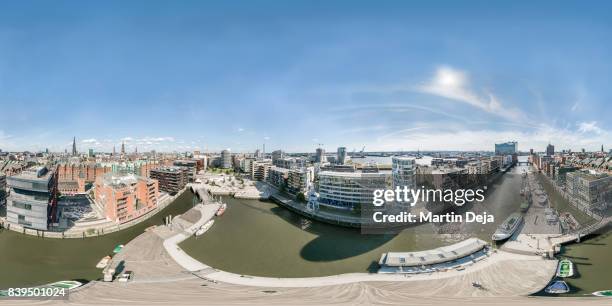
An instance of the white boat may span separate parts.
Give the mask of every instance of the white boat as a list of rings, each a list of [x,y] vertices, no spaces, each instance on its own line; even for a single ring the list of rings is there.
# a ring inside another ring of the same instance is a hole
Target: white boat
[[[561,277],[565,278],[567,277],[571,277],[574,275],[574,271],[573,264],[570,260],[566,259],[562,259],[561,261],[560,259],[557,269],[557,274],[556,272],[557,277]]]
[[[224,202],[218,210],[217,209],[216,216],[220,216],[224,214],[224,213],[227,208],[227,204],[225,203]]]
[[[96,266],[96,268],[101,269],[103,269],[107,267],[110,262],[112,258],[111,256],[106,256],[100,260]]]
[[[510,238],[514,233],[520,226],[524,218],[518,213],[513,213],[500,225],[492,236],[492,240],[497,241],[501,241]]]
[[[203,234],[211,228],[214,223],[214,220],[211,220],[209,221],[201,227],[195,232],[195,236],[199,236]]]

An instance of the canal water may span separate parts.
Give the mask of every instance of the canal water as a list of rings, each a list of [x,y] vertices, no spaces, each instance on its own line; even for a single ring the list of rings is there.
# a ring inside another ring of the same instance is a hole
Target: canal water
[[[183,213],[192,207],[194,194],[187,190],[169,206],[154,216],[133,227],[114,233],[94,238],[76,239],[62,239],[40,238],[33,236],[20,234],[9,230],[1,230],[0,235],[0,288],[31,286],[44,284],[61,280],[77,279],[90,280],[101,278],[102,274],[95,266],[101,258],[111,253],[116,244],[125,244],[142,233],[149,226],[163,223],[163,218],[168,215],[175,215]]]
[[[457,228],[454,223],[438,226],[431,224],[424,224],[406,229],[398,234],[370,235],[361,234],[359,229],[353,229],[311,221],[274,204],[269,202],[228,198],[223,200],[229,205],[225,214],[217,219],[214,225],[205,235],[188,239],[180,245],[188,254],[212,267],[239,274],[274,277],[312,277],[354,272],[375,272],[378,267],[377,263],[383,253],[392,251],[396,252],[424,250],[454,243],[475,236],[488,242],[496,227],[511,213],[518,211],[521,201],[520,193],[522,168],[516,168],[497,179],[488,186],[485,201],[472,209],[481,212],[486,212],[495,216],[495,222],[484,225],[471,223]]]

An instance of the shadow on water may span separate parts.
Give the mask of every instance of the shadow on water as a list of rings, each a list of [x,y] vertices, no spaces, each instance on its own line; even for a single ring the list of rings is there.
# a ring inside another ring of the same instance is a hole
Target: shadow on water
[[[308,232],[317,236],[316,238],[304,245],[300,251],[300,256],[307,261],[321,262],[339,260],[361,255],[380,247],[394,238],[396,234],[372,235],[362,235],[359,229],[331,225],[304,217],[279,206],[270,209],[270,211],[288,223],[304,231]],[[304,226],[305,222],[308,225]]]

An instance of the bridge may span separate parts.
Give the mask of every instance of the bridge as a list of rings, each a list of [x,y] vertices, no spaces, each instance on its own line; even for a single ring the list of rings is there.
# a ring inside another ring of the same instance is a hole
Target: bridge
[[[593,233],[608,226],[612,220],[612,216],[608,216],[603,218],[597,222],[585,228],[576,230],[575,232],[569,233],[555,237],[551,237],[551,241],[553,245],[559,245],[573,241],[580,242],[581,238]]]

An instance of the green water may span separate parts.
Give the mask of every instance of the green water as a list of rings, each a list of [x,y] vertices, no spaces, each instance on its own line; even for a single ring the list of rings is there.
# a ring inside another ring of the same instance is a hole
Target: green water
[[[612,255],[612,234],[608,229],[607,233],[593,237],[578,244],[572,244],[564,247],[560,256],[570,260],[574,263],[575,277],[563,279],[573,288],[570,294],[575,295],[590,294],[595,291],[606,290],[612,289],[612,267],[611,263]]]
[[[116,244],[125,244],[140,234],[149,226],[163,223],[163,218],[168,215],[175,215],[183,213],[192,207],[194,195],[188,191],[178,198],[170,205],[159,213],[144,222],[125,230],[118,232],[94,238],[76,239],[61,239],[41,238],[21,234],[7,230],[0,231],[0,288],[39,285],[56,281],[74,279],[92,280],[102,278],[101,270],[94,267],[102,257],[111,253]]]
[[[450,237],[446,235],[439,235],[440,231],[430,224],[425,224],[407,229],[398,234],[376,235],[362,235],[358,229],[346,228],[308,220],[275,204],[261,201],[231,199],[224,199],[229,206],[224,215],[217,219],[213,227],[203,236],[186,240],[180,245],[188,254],[212,267],[240,274],[275,277],[300,277],[321,276],[354,272],[375,272],[378,267],[377,263],[383,253],[391,251],[399,252],[406,251],[424,250],[454,243],[475,236],[488,242],[496,227],[511,213],[517,211],[522,200],[519,192],[521,184],[521,169],[515,169],[489,185],[485,202],[471,209],[482,211],[495,215],[496,222],[484,225],[480,224],[467,224],[460,228],[453,228],[442,233],[464,233]]]

